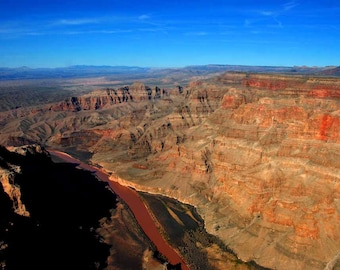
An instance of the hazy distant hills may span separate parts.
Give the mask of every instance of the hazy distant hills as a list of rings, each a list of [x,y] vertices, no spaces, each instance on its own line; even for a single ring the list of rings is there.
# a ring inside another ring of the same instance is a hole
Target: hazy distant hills
[[[165,75],[169,76],[188,75],[203,76],[208,74],[229,71],[279,73],[304,74],[316,74],[328,76],[339,76],[340,72],[339,71],[340,67],[316,67],[296,66],[292,67],[274,66],[257,66],[235,65],[204,65],[190,66],[179,68],[159,68],[130,66],[103,66],[81,65],[77,65],[75,66],[57,68],[31,68],[23,66],[24,67],[12,68],[0,67],[0,80],[29,79],[44,79],[49,78],[53,79],[60,78],[79,78],[105,76],[118,76],[127,79],[133,75],[134,80],[135,79],[164,76]]]
[[[140,74],[145,73],[150,69],[148,68],[119,66],[91,66],[80,65],[76,66],[72,66],[59,68],[31,68],[27,67],[9,68],[0,68],[0,80],[25,79],[65,78],[93,77],[115,74]]]
[[[326,69],[319,72],[320,75],[331,76],[340,76],[340,66],[338,66],[338,67]]]

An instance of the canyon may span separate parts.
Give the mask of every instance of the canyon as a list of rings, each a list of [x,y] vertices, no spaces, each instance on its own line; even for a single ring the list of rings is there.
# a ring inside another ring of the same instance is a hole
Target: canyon
[[[66,162],[71,163],[77,164],[79,168],[89,171],[95,174],[98,179],[107,183],[115,194],[122,200],[126,203],[144,232],[147,236],[155,245],[158,251],[165,256],[169,262],[174,265],[178,268],[185,270],[189,270],[188,266],[185,263],[182,259],[170,245],[165,240],[159,231],[150,213],[136,191],[127,187],[123,186],[119,184],[115,181],[111,181],[106,173],[99,168],[94,167],[80,161],[76,159],[65,153],[59,151],[49,150],[49,153],[53,156]]]
[[[0,147],[0,199],[2,210],[0,214],[0,265],[2,269],[19,269],[23,268],[46,269],[146,269],[150,270],[207,269],[216,269],[212,264],[223,260],[223,264],[242,269],[260,269],[253,262],[249,264],[242,262],[217,239],[205,232],[203,223],[193,207],[165,197],[143,194],[109,179],[107,174],[101,169],[82,162],[61,151],[47,150],[36,144],[17,147]],[[206,249],[214,253],[216,258],[208,260]],[[159,221],[155,218],[156,212],[158,217]],[[185,257],[185,263],[181,257]]]
[[[0,145],[17,146],[36,143],[76,155],[81,159],[100,167],[121,184],[155,196],[165,195],[186,204],[194,206],[204,221],[204,227],[208,233],[218,238],[243,261],[274,269],[340,269],[339,253],[340,249],[340,188],[339,184],[340,154],[340,79],[336,77],[239,72],[229,72],[203,79],[193,80],[187,84],[170,87],[148,86],[139,81],[116,88],[104,87],[79,95],[72,95],[60,101],[32,106],[20,106],[0,112]],[[225,269],[224,259],[210,246],[203,251],[215,269]],[[18,208],[19,212],[26,216],[25,208]]]

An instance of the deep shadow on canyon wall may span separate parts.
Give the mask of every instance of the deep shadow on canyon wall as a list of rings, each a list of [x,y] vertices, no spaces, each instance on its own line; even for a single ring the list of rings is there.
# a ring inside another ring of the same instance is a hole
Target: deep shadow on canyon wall
[[[0,216],[0,269],[137,269],[142,268],[143,251],[155,249],[140,229],[130,212],[108,188],[106,183],[98,181],[93,174],[87,171],[77,169],[75,164],[52,162],[47,152],[36,146],[27,146],[19,153],[9,151],[0,145],[0,203],[1,207]],[[122,237],[127,238],[123,242]]]
[[[106,267],[106,260],[109,254],[109,246],[101,241],[95,231],[98,226],[98,220],[110,214],[110,209],[116,208],[116,199],[114,194],[105,188],[105,184],[97,181],[94,176],[84,171],[75,169],[75,165],[63,163],[54,164],[46,155],[37,155],[28,153],[24,156],[10,152],[1,147],[0,152],[2,159],[2,167],[6,167],[6,162],[20,166],[22,173],[15,175],[15,184],[20,186],[21,194],[21,200],[30,216],[24,216],[14,213],[12,209],[12,203],[0,184],[0,192],[2,209],[0,213],[1,227],[0,236],[8,247],[1,252],[2,259],[6,260],[6,269],[100,269]]]

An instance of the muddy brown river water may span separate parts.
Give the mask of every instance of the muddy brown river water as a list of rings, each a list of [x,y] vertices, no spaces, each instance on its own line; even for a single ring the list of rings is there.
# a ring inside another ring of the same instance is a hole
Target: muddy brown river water
[[[137,221],[145,233],[149,238],[155,245],[160,253],[164,255],[168,260],[173,265],[181,263],[181,269],[185,270],[189,270],[189,268],[174,248],[170,246],[160,233],[148,209],[143,202],[136,191],[128,187],[123,186],[116,182],[112,179],[110,179],[108,174],[104,172],[100,169],[94,166],[85,163],[63,152],[55,150],[48,150],[51,155],[60,158],[66,162],[79,164],[78,167],[95,173],[98,178],[103,181],[107,182],[116,195],[120,197],[129,207],[133,213]]]

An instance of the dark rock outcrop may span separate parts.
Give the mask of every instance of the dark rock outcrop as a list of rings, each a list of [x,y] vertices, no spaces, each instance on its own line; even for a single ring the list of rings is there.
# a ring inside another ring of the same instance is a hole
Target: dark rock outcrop
[[[9,149],[0,146],[0,169],[1,173],[0,196],[1,209],[0,214],[0,265],[2,269],[115,269],[116,265],[123,269],[134,269],[142,267],[144,250],[152,247],[141,231],[130,213],[117,200],[116,196],[107,188],[107,184],[99,181],[89,172],[75,168],[76,164],[58,163],[53,163],[44,149],[37,145]],[[121,243],[120,234],[132,239]],[[125,254],[129,247],[133,254]]]

